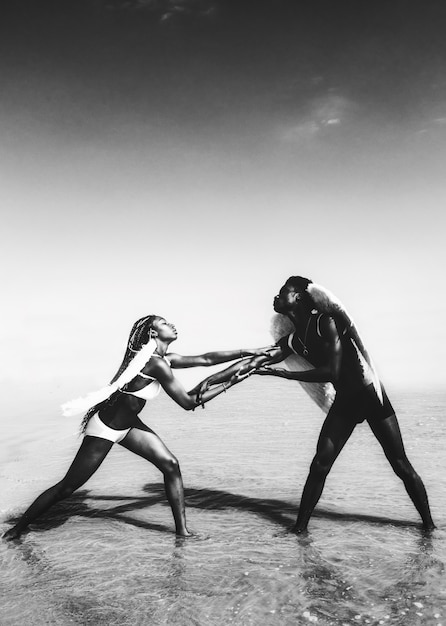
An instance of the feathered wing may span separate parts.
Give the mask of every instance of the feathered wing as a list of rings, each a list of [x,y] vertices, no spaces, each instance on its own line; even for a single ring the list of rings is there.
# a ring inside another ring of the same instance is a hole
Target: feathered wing
[[[353,320],[339,299],[335,296],[326,288],[316,283],[310,283],[306,289],[312,299],[315,307],[319,312],[329,314],[335,321],[340,323],[340,327],[346,328],[351,339],[355,345],[360,356],[368,366],[376,392],[381,401],[383,402],[381,386],[377,372],[372,360],[360,336]]]
[[[156,343],[152,340],[143,346],[135,355],[127,367],[115,381],[95,391],[91,392],[85,396],[70,400],[61,406],[63,415],[68,417],[87,412],[91,408],[100,403],[108,399],[111,395],[125,384],[131,381],[144,367],[156,348]]]
[[[318,406],[326,413],[327,413],[334,399],[335,393],[334,386],[330,383],[306,383],[300,382],[300,384],[305,391]],[[294,331],[294,327],[285,315],[275,314],[272,318],[270,332],[275,342]],[[290,371],[302,371],[314,368],[305,358],[300,355],[293,353],[275,367],[280,367],[284,366]]]
[[[330,315],[339,325],[340,329],[346,328],[352,341],[357,348],[358,354],[364,363],[364,367],[368,366],[377,395],[383,402],[381,386],[377,372],[371,357],[366,349],[353,320],[340,300],[326,288],[316,283],[310,283],[306,289],[309,294],[317,311]],[[300,383],[303,388],[322,410],[327,413],[335,397],[335,391],[332,383]],[[271,335],[275,341],[295,331],[294,326],[286,316],[277,314],[272,317],[271,328]],[[292,354],[277,366],[285,365],[289,371],[303,371],[314,367],[300,355]]]

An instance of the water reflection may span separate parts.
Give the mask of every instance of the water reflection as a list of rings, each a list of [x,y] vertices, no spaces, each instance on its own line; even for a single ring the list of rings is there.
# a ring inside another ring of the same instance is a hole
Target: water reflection
[[[51,586],[53,600],[65,605],[69,596],[79,601],[80,591],[69,587],[73,580],[82,585],[83,611],[96,618],[99,613],[113,623],[142,623],[142,616],[150,616],[150,623],[173,626],[237,624],[241,626],[304,624],[317,620],[317,625],[390,624],[402,626],[439,624],[445,597],[439,590],[444,579],[444,563],[439,554],[445,543],[445,532],[441,529],[431,534],[420,532],[418,525],[375,516],[347,515],[319,509],[308,534],[298,536],[288,533],[295,517],[295,506],[289,501],[273,498],[262,499],[215,489],[187,488],[186,495],[187,508],[199,516],[201,526],[211,530],[211,534],[188,539],[175,537],[162,483],[146,485],[143,495],[95,495],[86,490],[80,491],[56,507],[33,528],[47,531],[64,526],[74,516],[94,519],[93,525],[82,520],[69,526],[68,532],[52,534],[58,543],[52,546],[42,532],[25,538],[19,545],[19,553],[44,590]],[[54,581],[60,579],[61,563],[66,577],[56,593]],[[102,578],[92,574],[89,557]],[[114,612],[106,608],[113,598]],[[122,620],[126,610],[130,621]],[[160,516],[166,523],[156,523]],[[145,519],[138,518],[143,510]]]
[[[381,600],[388,603],[391,623],[395,623],[404,618],[406,624],[410,624],[419,622],[438,624],[446,607],[444,601],[442,606],[435,598],[438,588],[438,581],[444,579],[445,564],[435,553],[435,535],[430,533],[423,534],[412,537],[413,547],[408,548],[403,565],[400,569],[398,579],[384,588],[381,593]]]

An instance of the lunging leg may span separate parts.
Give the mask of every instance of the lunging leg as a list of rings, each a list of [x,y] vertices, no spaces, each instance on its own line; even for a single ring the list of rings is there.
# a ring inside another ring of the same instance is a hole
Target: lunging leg
[[[398,422],[396,416],[393,415],[383,420],[368,423],[382,447],[385,454],[395,473],[400,477],[404,484],[407,492],[423,521],[423,527],[427,530],[431,530],[435,528],[431,515],[428,498],[424,484],[420,477],[414,469],[408,459],[406,455]]]
[[[56,503],[69,496],[86,482],[99,467],[113,445],[112,442],[102,439],[96,437],[86,436],[83,441],[65,477],[59,482],[42,493],[31,505],[25,512],[17,524],[6,532],[3,537],[8,540],[15,539],[20,536],[27,526],[40,516]]]
[[[304,487],[296,523],[291,532],[300,533],[306,530],[309,520],[314,509],[321,496],[326,479],[334,462],[349,438],[356,424],[344,419],[340,416],[329,412],[320,432],[316,454],[311,464],[309,474]]]
[[[180,536],[188,536],[192,534],[187,530],[186,521],[183,483],[178,461],[174,455],[170,452],[159,437],[139,420],[138,428],[132,428],[128,435],[119,443],[124,447],[154,464],[164,474],[164,482],[167,499],[171,507],[176,529],[176,534]]]

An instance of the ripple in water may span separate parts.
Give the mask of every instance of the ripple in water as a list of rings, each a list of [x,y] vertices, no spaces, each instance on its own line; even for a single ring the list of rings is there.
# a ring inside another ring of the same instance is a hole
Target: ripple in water
[[[400,482],[395,479],[366,425],[357,429],[331,474],[307,535],[299,537],[287,533],[296,516],[298,501],[322,419],[310,411],[293,416],[296,411],[294,397],[286,413],[281,387],[268,406],[250,396],[243,412],[239,412],[240,397],[208,409],[205,417],[184,424],[175,412],[149,421],[180,459],[185,480],[189,526],[199,534],[194,539],[177,539],[158,472],[123,449],[114,450],[96,477],[70,499],[56,507],[19,542],[9,545],[1,542],[0,590],[3,600],[0,610],[1,626],[75,624],[205,626],[233,624],[242,626],[333,625],[374,624],[446,626],[444,576],[446,551],[444,459],[439,446],[445,435],[443,400],[408,397],[399,398],[401,424],[411,459],[426,482],[439,528],[430,536],[421,533],[417,516]],[[49,452],[41,465],[39,444],[26,441],[23,451],[18,440],[14,456],[2,469],[9,482],[15,479],[15,502],[9,491],[10,507],[3,517],[5,523],[42,489],[56,479],[80,442],[67,436],[62,427],[53,466]]]

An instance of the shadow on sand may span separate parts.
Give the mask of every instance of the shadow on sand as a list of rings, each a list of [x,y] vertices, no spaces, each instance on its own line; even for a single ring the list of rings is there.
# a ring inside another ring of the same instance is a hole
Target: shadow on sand
[[[80,490],[64,501],[57,504],[47,513],[40,518],[36,524],[32,526],[33,530],[45,530],[61,526],[74,515],[90,518],[114,519],[136,527],[168,533],[172,533],[171,525],[154,524],[134,517],[130,513],[157,505],[168,506],[163,483],[147,484],[143,489],[147,495],[141,496],[115,495],[90,495],[89,490]],[[262,499],[215,489],[189,487],[185,489],[186,507],[207,510],[219,510],[223,511],[231,509],[249,512],[286,529],[291,528],[297,513],[297,507],[288,501],[276,499]],[[341,522],[356,522],[376,524],[389,524],[400,527],[419,527],[415,522],[398,520],[388,517],[329,511],[317,507],[313,514],[314,518],[333,520]],[[5,522],[16,523],[19,518],[10,518]],[[107,507],[101,507],[101,501]],[[113,502],[117,503],[114,507]]]

